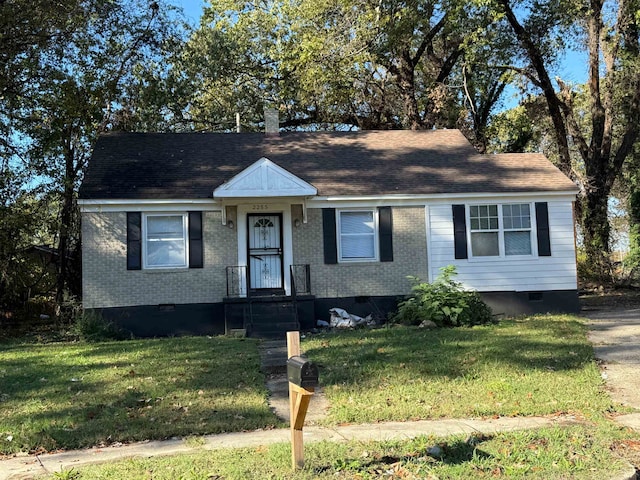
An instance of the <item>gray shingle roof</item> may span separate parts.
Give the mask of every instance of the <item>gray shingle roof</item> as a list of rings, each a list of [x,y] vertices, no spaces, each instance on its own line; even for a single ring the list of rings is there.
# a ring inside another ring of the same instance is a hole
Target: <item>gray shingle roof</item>
[[[264,156],[317,188],[320,196],[335,195],[443,194],[576,191],[576,186],[541,154],[517,154],[479,155],[458,130],[434,130],[430,131],[386,131],[282,133],[278,136],[248,133],[243,134],[195,133],[170,134],[154,133],[113,133],[102,136],[97,142],[80,191],[81,199],[195,199],[210,198],[214,189]]]

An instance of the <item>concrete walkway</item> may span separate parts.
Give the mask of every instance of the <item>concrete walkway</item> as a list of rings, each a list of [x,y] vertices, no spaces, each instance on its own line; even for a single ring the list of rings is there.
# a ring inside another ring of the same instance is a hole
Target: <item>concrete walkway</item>
[[[583,314],[587,319],[587,323],[589,327],[589,340],[594,344],[594,353],[600,364],[602,375],[612,399],[616,402],[640,410],[640,308],[594,308],[584,308]],[[617,417],[616,421],[621,424],[640,431],[640,412]]]
[[[289,423],[289,385],[286,371],[287,349],[285,340],[271,340],[260,343],[259,352],[261,363],[261,369],[266,376],[266,385],[269,392],[268,402],[271,409],[282,420]],[[321,386],[316,388],[305,418],[305,425],[315,425],[326,417],[329,406]]]
[[[226,448],[252,447],[290,441],[289,429],[275,429],[258,431],[205,436],[203,445],[193,446],[180,439],[164,441],[154,441],[36,456],[26,455],[0,460],[0,480],[30,479],[37,475],[58,472],[63,469],[136,457],[141,458],[194,452],[203,449],[212,450]],[[589,339],[593,342],[596,356],[600,361],[603,374],[614,401],[640,409],[640,309],[613,310],[609,309],[587,309],[584,313],[590,327]],[[322,441],[373,440],[377,441],[407,439],[422,435],[445,436],[478,433],[487,435],[499,432],[538,428],[549,426],[570,425],[577,423],[573,416],[556,416],[552,417],[524,417],[483,420],[458,420],[399,422],[341,426],[329,428],[312,425],[304,427],[304,442]],[[282,345],[265,344],[261,352],[263,367],[270,380],[277,379],[278,386],[273,389],[276,397],[286,388],[281,385],[282,368],[277,365],[282,362]],[[640,412],[616,418],[618,422],[628,427],[640,430]],[[272,403],[281,402],[280,408],[273,404],[274,411],[285,418],[286,398],[273,398]],[[629,464],[629,470],[615,480],[635,479],[635,469]],[[320,391],[317,398],[312,399],[311,406],[317,401],[318,410],[323,410]]]

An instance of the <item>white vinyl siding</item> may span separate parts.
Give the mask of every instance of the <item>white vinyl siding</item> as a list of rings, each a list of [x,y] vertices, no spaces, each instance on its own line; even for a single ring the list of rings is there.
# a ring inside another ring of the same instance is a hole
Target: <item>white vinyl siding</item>
[[[531,214],[532,208],[529,203],[510,203],[508,204],[497,204],[471,205],[467,207],[468,217],[469,242],[471,257],[530,256],[534,255],[532,236]]]
[[[143,268],[187,268],[187,214],[145,214],[143,225]]]
[[[577,288],[572,201],[548,201],[551,248],[553,252],[553,257],[521,256],[487,257],[481,261],[457,260],[454,254],[454,236],[451,204],[430,205],[427,209],[430,241],[429,268],[430,278],[435,279],[440,272],[440,268],[449,265],[455,265],[457,273],[456,280],[461,282],[465,287],[482,291],[524,291],[569,290]],[[536,245],[536,236],[532,234],[532,243]],[[536,223],[532,217],[532,226]]]
[[[340,262],[369,261],[377,261],[378,240],[377,235],[378,230],[377,223],[377,212],[374,210],[352,210],[350,211],[337,211],[338,257]]]

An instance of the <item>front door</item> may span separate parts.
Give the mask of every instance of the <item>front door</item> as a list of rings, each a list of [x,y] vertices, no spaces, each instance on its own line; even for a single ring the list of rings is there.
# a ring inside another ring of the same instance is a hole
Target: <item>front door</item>
[[[260,290],[283,291],[283,259],[281,222],[282,218],[280,214],[266,214],[260,215],[248,214],[248,245],[250,288],[254,290]]]

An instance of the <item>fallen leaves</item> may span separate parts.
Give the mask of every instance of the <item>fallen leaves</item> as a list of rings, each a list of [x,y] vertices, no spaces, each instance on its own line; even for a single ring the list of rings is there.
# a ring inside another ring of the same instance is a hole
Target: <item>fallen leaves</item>
[[[630,439],[626,440],[624,440],[620,442],[625,447],[633,450],[640,451],[640,440]]]

